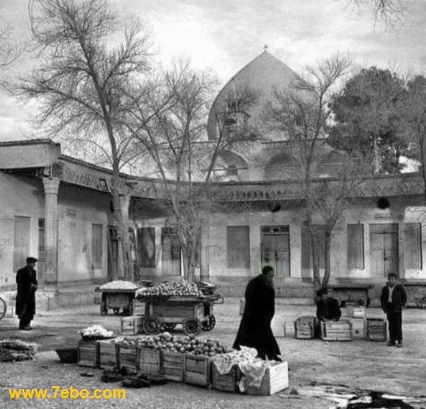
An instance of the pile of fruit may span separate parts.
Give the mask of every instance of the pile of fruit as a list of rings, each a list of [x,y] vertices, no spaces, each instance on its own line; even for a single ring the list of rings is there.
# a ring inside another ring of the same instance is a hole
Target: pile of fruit
[[[231,369],[235,366],[241,367],[247,365],[254,365],[265,362],[263,360],[257,357],[257,350],[253,348],[248,348],[243,346],[240,350],[233,350],[229,352],[218,355],[213,358],[213,362],[220,374],[225,374],[229,373]]]
[[[172,335],[166,331],[156,336],[150,336],[128,337],[117,338],[116,343],[127,348],[149,348],[182,353],[212,357],[218,354],[226,353],[227,347],[217,340],[199,338],[192,335],[183,337]]]
[[[8,362],[17,361],[28,360],[33,358],[37,350],[37,345],[33,343],[28,343],[18,339],[7,339],[0,342],[0,362]]]
[[[81,335],[83,340],[97,340],[110,338],[113,336],[113,332],[111,331],[106,330],[105,328],[100,325],[95,325],[86,328],[77,332]]]
[[[179,281],[175,281],[165,282],[155,286],[151,287],[143,288],[139,289],[136,293],[136,298],[140,299],[153,298],[169,297],[173,296],[184,297],[204,297],[202,292],[195,283],[191,284],[184,280]]]
[[[137,290],[139,287],[135,284],[129,281],[120,280],[116,280],[110,282],[103,285],[99,288],[101,291],[110,290]]]

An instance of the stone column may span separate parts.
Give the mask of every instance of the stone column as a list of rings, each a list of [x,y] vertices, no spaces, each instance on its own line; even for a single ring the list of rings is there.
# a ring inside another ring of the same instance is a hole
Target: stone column
[[[45,250],[46,254],[45,263],[45,275],[42,280],[47,283],[57,283],[58,279],[58,193],[60,180],[56,178],[43,178],[45,197]]]

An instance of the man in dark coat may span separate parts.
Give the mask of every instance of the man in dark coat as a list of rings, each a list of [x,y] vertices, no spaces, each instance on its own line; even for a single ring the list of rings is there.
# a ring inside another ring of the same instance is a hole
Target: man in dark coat
[[[318,300],[317,303],[317,310],[316,315],[318,320],[323,321],[338,321],[341,317],[341,311],[338,300],[334,298],[329,295],[328,289],[322,288],[317,291]]]
[[[387,285],[383,287],[381,294],[381,306],[387,317],[388,322],[389,338],[387,345],[392,346],[402,347],[402,309],[405,308],[407,301],[407,296],[406,291],[403,285],[397,283],[397,275],[389,272]]]
[[[36,307],[35,298],[35,292],[37,289],[37,284],[35,265],[38,260],[32,257],[28,257],[26,260],[26,266],[17,271],[16,280],[17,286],[16,309],[16,314],[20,320],[19,325],[19,330],[30,330],[31,328],[30,323],[34,316]]]
[[[315,325],[315,337],[319,339],[321,332],[321,321],[338,321],[341,316],[341,311],[338,300],[330,296],[327,288],[320,288],[316,293],[317,297],[317,301],[316,303],[317,307]]]
[[[235,349],[240,349],[240,345],[256,349],[260,358],[265,359],[266,357],[271,360],[282,360],[277,356],[281,354],[280,350],[271,328],[271,323],[275,310],[275,293],[273,285],[274,269],[269,266],[265,266],[262,270],[262,274],[250,280],[246,288],[245,295],[245,307],[242,318],[233,347]]]

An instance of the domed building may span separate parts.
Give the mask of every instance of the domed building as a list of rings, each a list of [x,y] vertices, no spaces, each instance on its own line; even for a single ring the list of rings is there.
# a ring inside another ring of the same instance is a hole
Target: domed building
[[[208,117],[208,138],[212,141],[220,137],[236,139],[242,131],[245,142],[232,144],[221,154],[215,169],[215,182],[211,188],[221,205],[204,214],[196,273],[198,278],[216,283],[225,295],[241,296],[248,280],[259,273],[264,265],[272,265],[276,272],[276,295],[301,303],[312,303],[313,267],[309,236],[305,228],[305,214],[302,202],[298,157],[294,145],[286,136],[268,128],[263,121],[264,106],[273,96],[275,91],[290,91],[298,77],[289,67],[265,50],[235,75],[217,95]],[[13,285],[15,272],[29,253],[39,258],[40,282],[54,285],[61,290],[74,286],[92,290],[95,285],[110,280],[116,262],[117,246],[111,203],[111,171],[63,155],[59,144],[46,140],[27,141],[0,143],[0,182],[3,204],[0,208],[0,286]],[[334,229],[331,244],[331,286],[352,289],[349,298],[360,297],[369,286],[376,285],[371,297],[377,301],[377,293],[391,271],[421,286],[426,285],[426,247],[423,240],[426,235],[426,212],[423,181],[418,173],[365,177],[351,194],[350,202]],[[159,210],[158,201],[168,199],[158,197],[155,187],[157,180],[123,175],[120,190],[125,199],[123,208],[132,240],[132,261],[141,278],[159,281],[180,277],[182,273],[182,253],[172,219]],[[315,154],[313,183],[320,189],[324,180],[333,180],[333,164],[342,160],[341,154],[324,143]],[[319,273],[324,273],[324,240],[320,239]],[[314,215],[314,224],[321,228],[321,219]]]

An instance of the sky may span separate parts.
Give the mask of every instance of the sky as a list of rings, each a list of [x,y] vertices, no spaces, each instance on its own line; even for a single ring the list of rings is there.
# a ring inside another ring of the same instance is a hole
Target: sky
[[[188,57],[196,69],[207,69],[216,74],[222,86],[237,72],[262,52],[267,44],[267,50],[297,72],[338,52],[348,53],[358,65],[368,67],[374,65],[385,68],[416,72],[421,68],[426,55],[426,0],[405,0],[407,8],[403,21],[391,27],[373,23],[370,13],[357,10],[348,0],[110,0],[111,5],[125,23],[129,17],[138,17],[150,27],[153,35],[153,51],[157,60],[166,66],[173,58]],[[34,104],[28,104],[0,92],[0,141],[24,139],[38,137],[27,120],[35,109]],[[0,0],[0,19],[9,22],[14,29],[16,38],[22,40],[29,37],[27,0]],[[27,57],[8,72],[2,71],[0,75],[25,74],[35,61]]]

